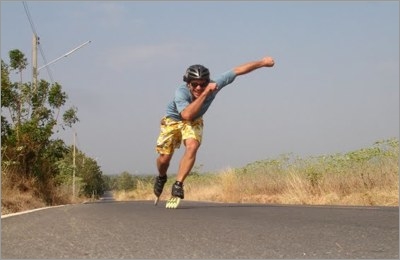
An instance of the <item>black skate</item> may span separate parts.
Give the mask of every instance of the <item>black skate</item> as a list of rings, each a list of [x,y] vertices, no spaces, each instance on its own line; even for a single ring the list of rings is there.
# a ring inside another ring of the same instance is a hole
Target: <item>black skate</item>
[[[160,196],[163,190],[164,186],[167,181],[167,177],[166,175],[164,176],[157,176],[154,183],[154,190],[153,190],[156,197],[154,204],[157,205]]]
[[[166,208],[170,208],[174,209],[178,207],[181,199],[184,199],[184,192],[182,183],[180,183],[176,182],[172,187],[171,198],[167,201],[166,206]]]

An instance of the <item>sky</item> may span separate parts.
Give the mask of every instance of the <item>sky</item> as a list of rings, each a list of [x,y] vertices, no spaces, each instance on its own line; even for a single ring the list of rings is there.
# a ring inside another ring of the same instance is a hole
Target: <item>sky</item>
[[[62,130],[59,126],[54,137],[63,139],[70,146],[76,133],[76,146],[89,157],[96,159],[104,174],[119,174],[126,171],[132,174],[157,174],[155,142],[158,136],[160,119],[164,116],[167,103],[172,100],[176,88],[183,83],[182,76],[191,64],[202,64],[209,68],[212,78],[241,64],[270,56],[275,60],[274,68],[263,68],[241,76],[220,92],[204,117],[205,124],[203,142],[197,155],[196,167],[203,172],[242,167],[256,161],[276,158],[284,154],[306,157],[348,152],[371,146],[377,141],[399,137],[399,1],[343,1],[329,2],[307,1],[52,1],[1,1],[1,59],[9,63],[8,52],[17,48],[25,54],[30,64],[23,76],[26,82],[32,81],[31,62],[33,29],[28,19],[27,10],[30,15],[44,55],[38,54],[38,68],[58,58],[63,57],[39,71],[39,79],[58,82],[69,96],[65,108],[77,107],[80,122],[71,129]],[[172,159],[169,173],[176,173],[184,149],[182,145]],[[91,41],[68,56],[62,56],[87,41]]]

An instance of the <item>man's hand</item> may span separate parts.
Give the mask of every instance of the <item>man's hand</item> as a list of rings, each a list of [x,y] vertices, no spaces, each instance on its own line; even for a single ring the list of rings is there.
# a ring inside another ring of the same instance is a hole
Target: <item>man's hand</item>
[[[272,57],[265,57],[261,60],[264,65],[262,66],[267,67],[273,67],[274,65],[274,61]]]
[[[214,82],[210,82],[207,86],[204,91],[204,94],[205,92],[207,96],[213,92],[217,90],[217,84]]]

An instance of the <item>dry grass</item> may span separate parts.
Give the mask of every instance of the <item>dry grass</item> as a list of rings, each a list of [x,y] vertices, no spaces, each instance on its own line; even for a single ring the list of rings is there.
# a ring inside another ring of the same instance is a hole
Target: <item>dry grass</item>
[[[1,195],[2,215],[21,211],[38,208],[46,206],[44,202],[38,198],[33,190],[28,190],[24,191],[16,187],[12,188],[13,189],[7,188],[2,188]]]
[[[70,187],[60,186],[56,187],[48,182],[46,187],[38,183],[35,178],[21,178],[17,175],[9,172],[2,171],[1,186],[1,213],[2,215],[45,207],[48,206],[82,202],[81,198],[72,198]],[[46,191],[46,198],[42,195]],[[51,203],[45,201],[51,201]]]
[[[241,169],[226,169],[216,174],[209,174],[189,176],[185,182],[185,199],[190,200],[241,203],[265,203],[288,204],[325,205],[398,206],[399,201],[398,142],[395,150],[390,152],[373,148],[360,150],[349,154],[326,157],[318,157],[304,160],[285,157],[251,164]],[[140,183],[134,191],[121,193],[115,192],[117,200],[142,200],[153,199],[152,188],[153,184],[149,181]],[[171,175],[161,199],[168,199],[170,192],[170,188],[174,179]]]
[[[305,159],[291,158],[285,155],[273,160],[268,160],[256,162],[239,169],[226,169],[218,173],[189,175],[185,182],[185,200],[242,203],[292,204],[325,205],[398,206],[399,202],[399,150],[398,141],[390,141],[379,143],[374,147],[357,151],[342,155],[325,156]],[[32,179],[14,179],[2,171],[2,214],[6,214],[50,205],[43,200],[40,195],[46,190],[46,195],[55,205],[82,202],[81,198],[72,200],[70,187],[55,187],[49,183],[49,187],[41,187]],[[146,177],[136,179],[135,190],[114,192],[115,200],[154,200],[153,189],[153,181]],[[165,200],[169,198],[174,176],[170,175],[161,199]]]
[[[27,209],[31,209],[43,207],[45,206],[45,203],[37,199],[38,195],[38,190],[31,188],[35,186],[35,179],[19,179],[13,178],[13,175],[2,172],[2,184],[1,195],[2,215],[5,214],[21,211]]]
[[[265,203],[288,204],[327,205],[358,205],[369,206],[373,205],[388,206],[398,206],[398,199],[399,195],[398,184],[398,176],[397,172],[393,172],[383,178],[381,175],[370,175],[371,180],[376,184],[372,187],[366,187],[360,176],[353,175],[353,177],[345,176],[331,175],[327,174],[323,179],[318,186],[313,186],[307,178],[301,172],[291,172],[285,175],[278,176],[264,173],[242,175],[237,173],[234,169],[226,169],[218,174],[206,176],[202,179],[188,177],[185,183],[185,199],[189,200],[200,201],[228,202],[237,203]],[[155,198],[152,192],[152,183],[148,182],[140,185],[133,191],[115,192],[115,196],[117,200],[147,200]],[[161,198],[166,199],[169,197],[172,181],[169,181]]]
[[[153,186],[151,182],[141,181],[143,180],[138,180],[137,183],[136,189],[132,191],[125,191],[123,190],[118,192],[114,192],[114,199],[119,201],[130,200],[147,200],[154,199],[154,196],[152,192]]]

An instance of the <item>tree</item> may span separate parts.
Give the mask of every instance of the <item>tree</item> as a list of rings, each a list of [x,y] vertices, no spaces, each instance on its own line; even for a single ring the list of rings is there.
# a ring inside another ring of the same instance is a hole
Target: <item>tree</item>
[[[54,178],[59,172],[55,162],[63,158],[67,150],[63,141],[58,139],[54,140],[52,138],[55,126],[60,125],[70,127],[75,123],[79,121],[76,108],[68,109],[63,115],[62,121],[59,123],[58,117],[60,110],[65,104],[67,99],[67,95],[62,89],[61,85],[57,83],[50,84],[44,80],[40,80],[38,84],[38,88],[34,91],[32,82],[23,83],[22,80],[18,83],[11,82],[10,77],[10,72],[17,70],[20,75],[27,65],[26,59],[23,53],[18,50],[9,51],[10,65],[1,60],[1,136],[2,140],[1,145],[2,173],[5,172],[19,178],[35,178],[43,189],[48,188],[48,183],[51,183]],[[42,190],[44,194],[47,191]]]
[[[27,59],[23,53],[19,50],[18,49],[14,49],[14,50],[9,51],[10,63],[10,67],[14,70],[18,70],[18,71],[20,75],[20,82],[22,85],[22,71],[26,68],[28,64]]]
[[[105,190],[105,185],[100,168],[95,160],[90,158],[86,158],[84,162],[84,164],[81,169],[78,173],[78,176],[81,176],[83,185],[82,190],[83,195],[87,197],[94,195],[97,197],[103,194]]]
[[[132,175],[125,171],[118,176],[117,185],[117,189],[126,191],[129,190],[133,190],[135,187],[135,181]]]
[[[76,179],[75,177],[76,194],[85,196],[86,197],[90,197],[94,194],[96,197],[100,195],[104,194],[107,187],[100,168],[95,160],[87,156],[81,151],[78,149],[76,149],[75,161],[75,165]],[[56,163],[58,167],[59,171],[59,175],[57,176],[56,180],[59,185],[64,185],[72,187],[73,181],[73,147],[69,147],[68,151],[65,155],[64,158]]]

